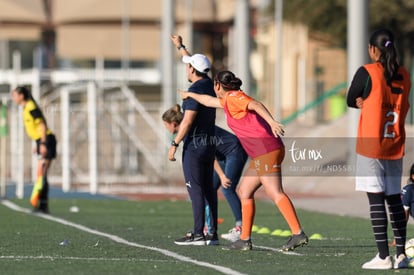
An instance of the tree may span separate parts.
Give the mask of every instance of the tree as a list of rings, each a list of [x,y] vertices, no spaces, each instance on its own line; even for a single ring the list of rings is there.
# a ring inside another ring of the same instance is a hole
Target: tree
[[[410,0],[397,0],[391,1],[375,0],[371,0],[369,5],[370,11],[370,25],[371,29],[376,29],[381,27],[385,27],[391,29],[395,33],[396,39],[399,43],[397,46],[399,51],[402,63],[408,68],[410,68],[414,53],[414,22],[412,19],[412,15],[414,12],[414,1]]]
[[[347,36],[346,34],[347,26],[347,0],[286,0],[283,7],[284,20],[296,23],[301,23],[307,25],[311,31],[324,33],[329,35],[335,43],[345,48]],[[389,28],[395,33],[396,39],[399,43],[398,47],[403,64],[408,67],[414,54],[414,20],[412,20],[412,14],[414,14],[414,1],[410,0],[395,0],[391,1],[377,0],[369,0],[369,27],[371,31],[380,28]],[[267,11],[273,13],[275,6],[275,1],[272,0]]]
[[[309,26],[310,31],[319,32],[327,34],[339,45],[345,47],[346,43],[346,0],[288,0],[283,2],[283,14],[284,20],[294,23],[299,23]],[[269,13],[273,13],[275,6],[275,1],[271,1],[268,11]]]

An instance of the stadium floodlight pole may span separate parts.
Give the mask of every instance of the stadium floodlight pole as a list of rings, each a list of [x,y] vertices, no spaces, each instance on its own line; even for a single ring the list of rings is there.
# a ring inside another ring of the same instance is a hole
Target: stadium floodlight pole
[[[162,3],[161,34],[161,83],[162,95],[161,112],[170,108],[177,99],[177,84],[175,79],[175,75],[173,53],[173,48],[170,42],[170,37],[173,32],[175,20],[175,0],[163,0]],[[168,144],[169,138],[167,131],[165,131],[164,140],[163,144]],[[167,158],[164,158],[163,166],[165,166],[168,161]],[[166,146],[163,150],[167,150]]]
[[[282,30],[283,26],[283,0],[276,0],[275,11],[275,39],[276,39],[275,43],[276,47],[275,66],[274,89],[275,89],[274,94],[274,110],[275,118],[281,120],[281,106],[282,94],[281,96],[282,90],[282,56],[283,34]]]
[[[170,37],[173,32],[174,18],[174,14],[175,0],[164,0],[162,1],[161,38],[161,46],[162,74],[161,72],[162,78],[162,110],[165,110],[173,105],[174,101],[176,97],[176,86],[174,82],[173,73],[174,69],[173,56],[173,48],[170,42]]]
[[[353,76],[358,68],[369,61],[367,52],[368,42],[368,1],[354,0],[348,0],[347,32],[347,65],[348,69],[347,72],[348,88],[352,80]],[[359,110],[350,108],[348,110],[348,137],[356,137]]]
[[[250,45],[249,32],[250,34],[249,13],[249,6],[247,0],[238,0],[237,3],[235,16],[235,20],[236,36],[234,40],[238,42],[234,44],[236,52],[236,58],[235,60],[238,74],[240,78],[243,82],[243,90],[248,93],[251,93],[250,80],[250,66],[249,61]]]
[[[347,68],[348,88],[351,83],[354,74],[359,67],[368,62],[367,45],[368,47],[368,39],[367,35],[368,31],[368,1],[354,0],[348,0],[347,5],[348,10],[347,23]],[[357,126],[358,122],[359,110],[352,108],[348,108],[347,118],[348,120],[348,135],[349,139],[348,146],[348,163],[354,163],[354,158],[352,152],[354,152],[356,144]]]

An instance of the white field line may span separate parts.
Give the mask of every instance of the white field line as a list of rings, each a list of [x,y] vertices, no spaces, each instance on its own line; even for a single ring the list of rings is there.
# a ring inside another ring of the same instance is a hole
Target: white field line
[[[187,262],[197,265],[213,269],[218,271],[224,274],[239,275],[244,275],[244,274],[234,270],[227,267],[215,265],[205,262],[195,260],[186,256],[181,255],[174,252],[159,248],[150,246],[140,245],[140,244],[128,241],[118,236],[98,231],[79,224],[74,223],[60,218],[49,215],[41,214],[36,213],[35,215],[42,218],[65,225],[78,229],[82,231],[107,238],[115,242],[138,248],[150,250],[158,252],[166,256],[174,258],[180,261]],[[2,201],[2,203],[5,206],[13,210],[29,214],[31,214],[30,210],[19,206],[7,200]]]
[[[277,252],[288,255],[299,256],[305,256],[308,254],[304,253],[299,253],[295,251],[285,251],[276,248],[263,246],[253,245],[253,248],[257,248],[270,251]],[[312,256],[316,256],[339,257],[347,255],[345,254],[347,253],[343,253],[325,254],[321,254],[317,253],[319,254],[312,254]]]
[[[95,261],[116,261],[135,262],[171,262],[173,261],[161,260],[146,259],[126,258],[97,258],[85,257],[87,258],[81,257],[68,257],[46,256],[45,255],[39,256],[20,256],[14,255],[6,256],[2,255],[4,256],[0,256],[0,259],[15,260],[21,261],[22,260],[29,260],[36,259],[43,260],[41,259],[57,261],[58,260],[74,260]]]
[[[263,246],[253,245],[253,248],[257,248],[265,250],[274,251],[272,252],[277,252],[288,255],[301,256],[303,256],[304,255],[293,251],[284,251],[280,249],[276,248]]]

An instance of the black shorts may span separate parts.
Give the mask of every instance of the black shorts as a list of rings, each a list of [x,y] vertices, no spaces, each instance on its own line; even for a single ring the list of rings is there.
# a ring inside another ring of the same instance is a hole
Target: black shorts
[[[54,134],[50,134],[46,136],[46,140],[45,144],[47,149],[47,154],[45,158],[46,159],[50,160],[56,158],[57,154],[57,149],[56,151],[57,143],[56,138]],[[39,145],[40,147],[40,140],[39,138],[36,142],[37,154],[40,154]]]

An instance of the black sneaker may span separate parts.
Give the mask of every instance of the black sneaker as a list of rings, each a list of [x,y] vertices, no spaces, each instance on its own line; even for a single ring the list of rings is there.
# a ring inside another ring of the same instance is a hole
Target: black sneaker
[[[47,207],[41,207],[43,208],[39,208],[40,212],[42,212],[44,214],[50,214],[49,208]]]
[[[302,231],[298,234],[294,235],[291,236],[286,244],[282,246],[282,250],[285,251],[291,251],[295,249],[297,247],[306,245],[308,242],[308,238],[306,234]]]
[[[252,243],[250,239],[248,240],[242,240],[240,239],[236,241],[227,246],[221,248],[224,250],[239,250],[243,251],[252,250]]]
[[[215,234],[207,234],[205,237],[207,246],[208,245],[219,245],[219,241],[217,233],[213,233]]]
[[[50,212],[48,208],[33,208],[31,212],[33,213],[37,213],[50,214]]]
[[[206,245],[206,241],[204,235],[202,234],[198,234],[194,235],[192,232],[188,232],[185,237],[175,240],[174,243],[178,245],[197,245],[199,246]]]

